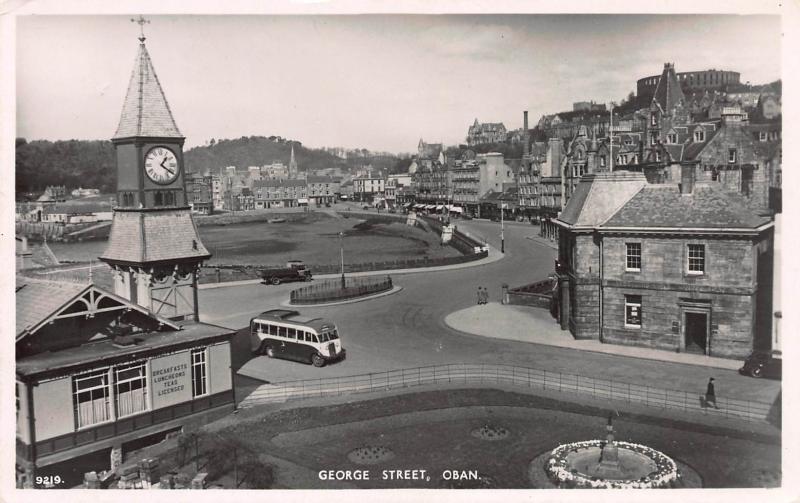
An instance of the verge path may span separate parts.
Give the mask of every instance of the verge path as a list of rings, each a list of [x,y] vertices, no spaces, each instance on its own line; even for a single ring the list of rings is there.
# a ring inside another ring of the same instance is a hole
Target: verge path
[[[546,310],[526,306],[506,305],[495,303],[479,306],[475,306],[454,312],[446,316],[444,321],[447,326],[456,330],[474,335],[568,348],[647,359],[705,366],[733,370],[738,370],[742,365],[741,361],[694,354],[680,353],[630,346],[602,343],[598,340],[578,340],[573,338],[568,331],[563,331]]]

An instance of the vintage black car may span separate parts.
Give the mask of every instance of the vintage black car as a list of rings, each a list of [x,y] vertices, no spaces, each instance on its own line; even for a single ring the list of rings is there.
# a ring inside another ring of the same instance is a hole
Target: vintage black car
[[[774,350],[770,352],[764,351],[754,351],[745,361],[743,366],[739,370],[740,374],[752,376],[756,378],[765,377],[775,379],[781,379],[782,373],[782,358],[781,351]]]
[[[286,268],[269,268],[261,270],[262,283],[267,284],[277,285],[284,282],[301,281],[312,281],[312,276],[311,272],[302,261],[296,260],[291,260],[286,263]]]

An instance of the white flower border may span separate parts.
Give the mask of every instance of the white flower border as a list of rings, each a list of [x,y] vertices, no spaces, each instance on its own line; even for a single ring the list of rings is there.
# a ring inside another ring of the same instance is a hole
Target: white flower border
[[[614,441],[617,446],[648,456],[656,463],[656,471],[641,479],[629,481],[610,480],[582,475],[571,471],[567,464],[567,455],[572,452],[591,447],[597,447],[601,448],[606,444],[606,440],[590,440],[559,445],[552,453],[545,465],[545,470],[550,478],[558,485],[571,484],[578,488],[592,488],[609,489],[613,488],[626,489],[637,489],[674,487],[680,478],[680,473],[674,460],[659,451],[643,445],[621,441]]]

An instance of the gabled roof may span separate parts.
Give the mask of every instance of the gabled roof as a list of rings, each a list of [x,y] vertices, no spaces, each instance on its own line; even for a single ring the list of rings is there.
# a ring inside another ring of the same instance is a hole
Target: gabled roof
[[[139,264],[173,260],[191,259],[200,260],[209,259],[211,255],[202,243],[189,211],[176,209],[150,212],[116,210],[114,216],[107,248],[100,258],[107,262],[118,262]]]
[[[624,205],[602,224],[599,228],[614,227],[680,228],[707,229],[755,229],[770,222],[769,218],[756,215],[747,205],[742,197],[713,184],[698,182],[690,194],[682,194],[676,184],[649,184],[627,201]]]
[[[174,120],[169,105],[159,82],[151,60],[144,43],[142,41],[131,76],[119,123],[114,139],[138,136],[158,137],[183,138]]]
[[[92,291],[95,298],[108,298],[122,309],[131,309],[139,311],[158,320],[174,329],[178,330],[179,326],[168,320],[155,315],[144,308],[87,282],[81,283],[61,282],[35,279],[17,275],[16,282],[16,341],[33,332],[78,301],[87,312],[92,309],[82,299],[88,292]],[[106,302],[105,309],[109,308]]]

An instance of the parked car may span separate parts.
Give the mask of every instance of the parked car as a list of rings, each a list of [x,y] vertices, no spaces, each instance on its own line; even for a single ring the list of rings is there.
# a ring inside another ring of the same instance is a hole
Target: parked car
[[[769,352],[765,351],[755,351],[748,356],[743,365],[739,370],[741,374],[751,376],[757,378],[764,377],[776,379],[781,379],[782,375],[782,355],[780,350],[773,350]]]
[[[370,205],[365,204],[365,205],[362,206],[362,210],[363,209],[367,210],[371,208]]]
[[[289,260],[284,268],[267,268],[261,270],[262,283],[277,285],[283,282],[300,281],[312,281],[312,276],[311,272],[302,261],[296,260]]]

